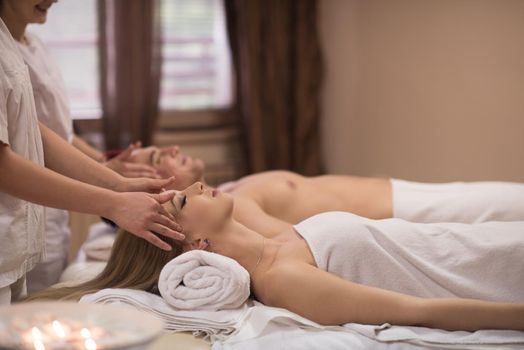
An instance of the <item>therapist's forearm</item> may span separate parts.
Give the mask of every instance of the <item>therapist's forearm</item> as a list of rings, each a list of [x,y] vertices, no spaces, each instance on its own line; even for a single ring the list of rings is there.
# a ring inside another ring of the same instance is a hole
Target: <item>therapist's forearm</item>
[[[65,176],[90,184],[101,187],[114,190],[123,190],[119,187],[124,183],[124,178],[117,173],[95,161],[78,150],[65,141],[40,122],[40,127],[44,149],[45,166],[50,169]]]
[[[25,200],[46,206],[104,216],[110,216],[112,206],[116,205],[116,193],[106,189],[77,181],[54,172],[25,159],[13,152],[8,146],[0,144],[0,191]]]
[[[92,159],[100,163],[106,162],[106,158],[103,153],[96,149],[90,145],[84,140],[78,136],[73,134],[73,138],[72,145],[77,149]]]

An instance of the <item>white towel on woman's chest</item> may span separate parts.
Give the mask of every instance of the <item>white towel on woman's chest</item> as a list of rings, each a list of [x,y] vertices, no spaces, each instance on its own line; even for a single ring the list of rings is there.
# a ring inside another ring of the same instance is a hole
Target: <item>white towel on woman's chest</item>
[[[343,212],[329,212],[314,216],[298,224],[295,228],[301,236],[305,238],[315,258],[318,267],[353,282],[422,297],[458,297],[511,302],[524,302],[524,222],[488,222],[474,225],[454,223],[422,224],[408,222],[400,219],[372,220]]]

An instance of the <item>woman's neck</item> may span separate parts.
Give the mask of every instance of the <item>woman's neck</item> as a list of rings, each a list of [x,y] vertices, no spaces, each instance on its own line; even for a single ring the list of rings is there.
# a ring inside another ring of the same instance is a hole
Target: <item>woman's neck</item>
[[[232,220],[222,231],[223,233],[213,237],[210,240],[210,250],[214,252],[231,258],[235,260],[247,270],[251,274],[255,271],[258,266],[269,259],[274,254],[275,250],[280,244],[272,240],[267,238],[255,231],[250,229],[236,221]]]
[[[5,24],[9,30],[12,36],[15,40],[20,42],[24,42],[24,37],[26,28],[28,24],[23,21],[18,20],[14,14],[3,3],[2,10],[0,15]]]

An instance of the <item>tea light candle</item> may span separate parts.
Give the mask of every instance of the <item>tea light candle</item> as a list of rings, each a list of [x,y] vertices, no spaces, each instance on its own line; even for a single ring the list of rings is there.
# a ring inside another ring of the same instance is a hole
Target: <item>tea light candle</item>
[[[118,348],[123,349],[142,349],[160,335],[163,329],[162,322],[146,313],[126,307],[109,305],[82,304],[58,302],[52,303],[23,303],[10,306],[0,306],[0,348],[46,350],[90,350]]]
[[[97,344],[92,334],[94,334],[101,338],[109,334],[99,327],[94,327],[90,330],[79,323],[71,320],[64,320],[60,321],[55,318],[53,321],[31,327],[30,331],[23,332],[23,337],[24,347],[33,348],[37,350],[54,349],[95,350],[97,349]]]
[[[86,328],[82,328],[80,332],[81,336],[85,339],[84,344],[86,349],[89,350],[96,350],[97,348],[96,342],[91,338],[91,332]]]
[[[42,335],[40,331],[37,327],[33,327],[31,332],[34,340],[33,343],[35,350],[45,350],[45,347],[41,341]]]
[[[52,326],[54,330],[56,335],[60,338],[65,338],[65,333],[64,329],[61,324],[58,320],[54,320],[52,323]]]

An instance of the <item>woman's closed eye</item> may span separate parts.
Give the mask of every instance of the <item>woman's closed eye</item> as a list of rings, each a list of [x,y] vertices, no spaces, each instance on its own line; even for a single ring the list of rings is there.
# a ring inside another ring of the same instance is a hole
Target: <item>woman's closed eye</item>
[[[186,206],[187,200],[187,196],[185,195],[181,198],[180,207],[181,209],[184,208],[185,204]]]

